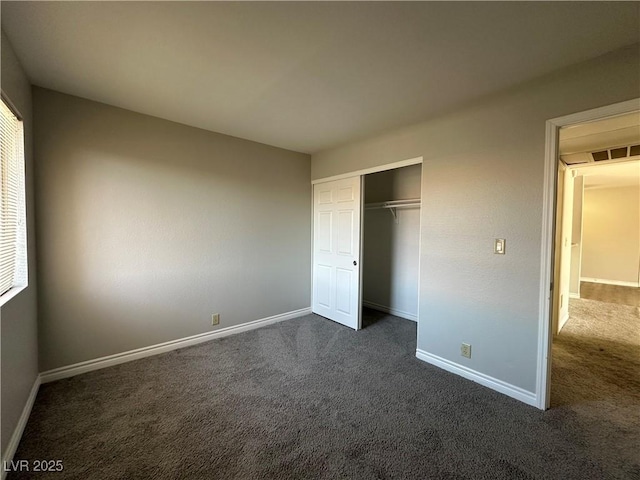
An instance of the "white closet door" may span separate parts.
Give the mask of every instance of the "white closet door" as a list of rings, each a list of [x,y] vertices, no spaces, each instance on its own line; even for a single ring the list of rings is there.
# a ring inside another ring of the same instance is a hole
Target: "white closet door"
[[[313,312],[354,329],[360,329],[360,248],[361,206],[361,176],[348,178],[314,185],[314,235],[313,258]]]

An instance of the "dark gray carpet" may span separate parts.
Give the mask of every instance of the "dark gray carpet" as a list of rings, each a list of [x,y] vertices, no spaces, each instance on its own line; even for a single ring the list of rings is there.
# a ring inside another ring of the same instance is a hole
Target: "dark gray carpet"
[[[545,413],[415,359],[416,323],[375,312],[367,312],[367,328],[357,332],[312,315],[158,356],[43,385],[15,459],[62,459],[65,472],[43,475],[10,473],[9,478],[134,479],[267,479],[271,478],[352,479],[575,479],[638,478],[639,464],[621,453],[621,445],[606,439],[619,437],[618,430],[638,426],[611,424],[606,415],[585,416],[581,410],[565,405]]]

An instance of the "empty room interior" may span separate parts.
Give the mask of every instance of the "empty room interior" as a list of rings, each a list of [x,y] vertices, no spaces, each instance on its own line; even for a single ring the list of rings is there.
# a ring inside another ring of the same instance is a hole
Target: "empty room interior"
[[[637,478],[640,473],[640,54],[640,2],[77,2],[1,1],[0,330],[2,478],[226,478],[453,478],[532,479]]]

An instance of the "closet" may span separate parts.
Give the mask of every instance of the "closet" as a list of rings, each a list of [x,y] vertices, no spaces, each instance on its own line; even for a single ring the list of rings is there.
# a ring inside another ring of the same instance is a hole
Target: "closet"
[[[362,282],[363,288],[363,306],[388,313],[417,322],[418,308],[419,252],[421,188],[421,164],[364,175],[363,260]]]

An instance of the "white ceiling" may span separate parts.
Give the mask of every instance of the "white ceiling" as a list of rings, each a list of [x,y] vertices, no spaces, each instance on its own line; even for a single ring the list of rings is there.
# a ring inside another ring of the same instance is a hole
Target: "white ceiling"
[[[579,175],[583,175],[585,188],[625,187],[626,186],[640,186],[640,161],[636,160],[612,164],[601,164],[577,169]]]
[[[640,111],[632,113],[561,128],[559,141],[560,151],[570,158],[582,155],[591,163],[572,166],[576,174],[584,176],[584,188],[606,188],[636,186],[640,186],[640,160],[635,159],[631,160],[619,160],[607,163],[595,163],[585,156],[594,151],[602,150],[621,145],[640,144]]]
[[[561,155],[596,151],[621,146],[640,144],[640,110],[629,114],[612,117],[606,119],[560,128],[559,149]]]
[[[202,128],[294,150],[312,153],[358,138],[422,120],[457,107],[473,99],[570,65],[640,41],[640,3],[632,2],[186,2],[1,2],[3,27],[33,84]]]

